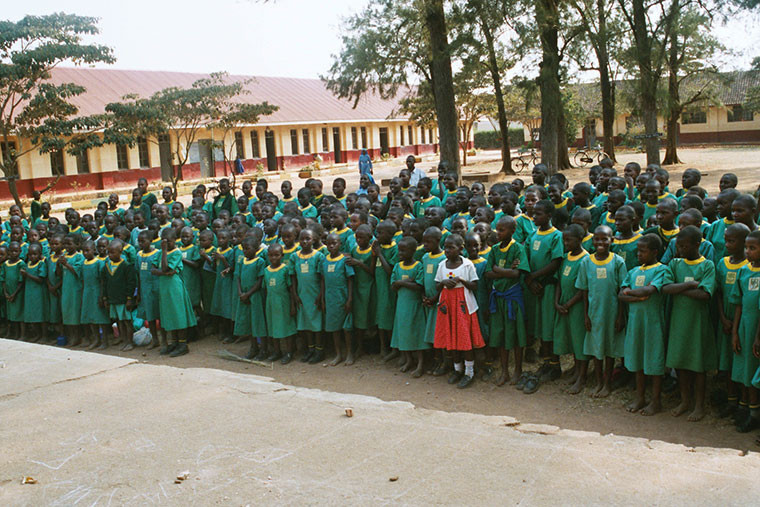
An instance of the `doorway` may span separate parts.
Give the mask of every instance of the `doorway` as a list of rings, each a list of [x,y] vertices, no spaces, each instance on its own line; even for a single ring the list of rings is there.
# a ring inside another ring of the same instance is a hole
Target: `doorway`
[[[379,136],[380,144],[381,156],[384,155],[389,154],[389,146],[388,131],[387,127],[381,127],[379,130]]]
[[[198,141],[199,153],[200,170],[202,178],[209,178],[214,177],[214,165],[212,153],[212,141],[209,139],[203,139]]]
[[[172,157],[169,136],[164,134],[158,136],[160,163],[162,181],[171,181],[172,175]]]
[[[334,155],[335,159],[335,163],[342,163],[341,150],[340,133],[340,129],[337,127],[333,127],[332,131],[333,133]]]
[[[267,129],[265,132],[265,142],[267,163],[267,167],[268,171],[277,171],[277,166],[274,133],[272,130]]]

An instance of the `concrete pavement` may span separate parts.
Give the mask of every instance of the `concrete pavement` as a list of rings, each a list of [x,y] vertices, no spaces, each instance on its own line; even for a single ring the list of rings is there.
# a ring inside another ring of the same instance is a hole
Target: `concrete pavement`
[[[446,504],[747,504],[760,493],[757,479],[760,460],[755,452],[742,457],[737,450],[686,447],[655,441],[524,424],[510,418],[423,410],[405,402],[386,402],[370,397],[325,392],[282,385],[267,378],[208,369],[186,369],[142,364],[110,356],[0,340],[0,505],[210,505],[363,503]],[[32,476],[38,484],[21,485],[22,476]],[[175,485],[176,476],[186,473],[188,478]],[[345,415],[346,407],[354,410],[351,419]]]

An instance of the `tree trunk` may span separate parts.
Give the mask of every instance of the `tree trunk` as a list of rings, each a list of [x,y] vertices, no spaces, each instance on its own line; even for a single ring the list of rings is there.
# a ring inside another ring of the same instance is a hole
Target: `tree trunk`
[[[670,165],[680,163],[677,152],[678,140],[678,120],[681,114],[682,108],[680,102],[680,94],[678,77],[679,65],[679,52],[677,35],[673,29],[670,39],[669,53],[668,57],[669,61],[668,88],[668,117],[666,127],[666,151],[662,165]],[[670,26],[674,28],[677,24],[677,17]]]
[[[22,212],[22,216],[25,217],[26,215],[23,210],[23,207],[19,196],[16,181],[18,176],[12,176],[7,179],[9,190],[13,198],[16,205],[20,208]]]
[[[664,158],[662,162],[663,165],[669,165],[681,163],[678,157],[677,151],[678,141],[678,119],[680,115],[678,112],[674,111],[669,114],[666,129],[667,129],[666,150]]]
[[[557,152],[558,162],[558,170],[570,169],[572,166],[569,159],[568,146],[568,138],[564,111],[560,109],[558,116]]]
[[[536,5],[536,21],[539,29],[542,51],[542,60],[540,64],[539,84],[541,93],[541,146],[542,162],[547,165],[550,175],[556,173],[559,167],[559,116],[562,107],[561,94],[558,78],[559,69],[558,30],[558,9],[555,0],[540,0]]]
[[[451,58],[448,43],[443,0],[425,0],[425,22],[429,33],[432,56],[431,68],[435,102],[435,106],[439,132],[440,160],[448,162],[449,166],[459,174],[459,148],[457,136],[458,122],[456,110],[451,64]]]
[[[460,143],[462,150],[462,167],[467,166],[467,143],[465,140],[464,142]]]
[[[652,70],[652,42],[648,33],[647,8],[644,4],[644,0],[632,0],[633,16],[633,28],[635,43],[635,55],[639,71],[639,88],[642,114],[645,131],[644,147],[647,155],[647,164],[660,164],[659,139],[658,135],[656,95],[659,76]]]
[[[509,139],[509,125],[504,100],[500,74],[496,55],[494,37],[485,15],[481,15],[481,23],[487,47],[488,53],[489,68],[494,86],[494,93],[497,106],[499,127],[501,132],[502,172],[506,174],[515,174],[511,167],[511,157]]]
[[[607,31],[606,22],[607,10],[605,0],[597,0],[598,27],[599,40],[594,46],[596,50],[600,74],[600,83],[602,103],[603,145],[604,152],[615,162],[614,145],[614,121],[615,117],[614,104],[614,86],[610,79],[609,68],[609,54],[607,46]]]

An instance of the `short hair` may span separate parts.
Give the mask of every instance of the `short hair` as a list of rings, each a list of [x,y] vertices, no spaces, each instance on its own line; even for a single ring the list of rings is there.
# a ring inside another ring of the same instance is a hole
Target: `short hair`
[[[415,249],[417,248],[418,244],[415,238],[411,236],[405,236],[398,242],[398,246],[401,247],[401,246],[408,247]]]
[[[636,216],[636,212],[635,211],[632,207],[627,205],[622,205],[616,212],[616,214],[620,212],[630,214],[631,218]]]
[[[590,211],[584,208],[575,208],[572,218],[576,218],[582,221],[587,222],[590,224],[592,220],[592,217]]]
[[[618,199],[622,198],[624,203],[626,198],[627,197],[624,191],[617,189],[609,192],[608,196],[608,200],[613,197]]]
[[[427,186],[430,187],[432,186],[432,179],[428,177],[422,177],[424,178],[420,178],[418,182],[418,185],[422,184]]]
[[[563,235],[566,235],[576,237],[579,239],[583,239],[585,233],[583,229],[580,225],[576,224],[569,224],[563,231]]]
[[[499,225],[505,225],[505,226],[514,228],[516,227],[516,223],[513,217],[510,216],[505,214],[501,217],[497,223],[497,227]]]
[[[693,243],[698,244],[702,241],[702,234],[699,228],[692,226],[686,226],[678,232],[677,238],[682,238]]]
[[[638,241],[638,245],[643,245],[647,248],[654,251],[659,251],[662,246],[662,242],[660,238],[657,234],[649,233],[641,236]]]
[[[743,205],[751,207],[752,209],[756,209],[757,205],[757,201],[752,195],[748,194],[741,194],[735,198],[733,202],[735,203],[739,203]]]
[[[744,241],[751,231],[749,229],[745,224],[741,223],[735,223],[728,226],[725,231],[725,235],[739,235],[742,239]]]
[[[458,234],[452,234],[448,236],[447,237],[444,243],[444,244],[449,243],[455,243],[455,245],[459,248],[463,248],[464,246],[464,238]]]
[[[687,194],[682,198],[681,203],[681,207],[685,203],[689,205],[690,209],[696,209],[701,211],[703,208],[703,201],[696,195],[691,194]]]
[[[437,239],[439,243],[442,236],[442,232],[439,228],[434,226],[431,226],[424,230],[423,237],[428,236],[432,236]],[[358,232],[358,227],[357,230]]]
[[[548,200],[545,199],[538,201],[535,205],[534,209],[540,209],[546,213],[551,216],[553,215],[555,210],[554,203]]]
[[[690,208],[681,213],[681,221],[685,217],[694,220],[697,224],[701,223],[703,217],[699,210],[694,208]]]
[[[745,240],[752,239],[758,241],[760,241],[760,230],[757,230],[750,232],[747,236]]]
[[[626,205],[632,208],[637,216],[639,216],[643,217],[645,213],[645,206],[642,202],[637,200],[630,203]]]

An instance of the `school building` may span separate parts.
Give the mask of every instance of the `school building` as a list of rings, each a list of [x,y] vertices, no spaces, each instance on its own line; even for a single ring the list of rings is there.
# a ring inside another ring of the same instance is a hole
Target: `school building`
[[[355,108],[352,101],[338,99],[317,79],[255,77],[246,87],[249,92],[240,99],[256,103],[267,101],[280,109],[271,115],[261,117],[256,125],[243,125],[223,139],[223,133],[204,129],[190,148],[188,163],[183,168],[183,179],[219,177],[229,172],[223,153],[241,160],[246,171],[278,171],[303,168],[319,157],[321,166],[356,163],[364,147],[373,159],[435,153],[437,149],[437,127],[423,128],[409,121],[409,117],[398,112],[398,100],[388,100],[369,94],[358,101]],[[109,145],[92,149],[79,156],[58,152],[41,154],[35,150],[19,159],[19,195],[30,196],[33,189],[44,188],[54,177],[61,176],[54,191],[65,192],[133,186],[141,176],[151,181],[168,180],[171,174],[171,154],[179,139],[173,132],[158,139],[140,138],[135,146]],[[167,87],[189,87],[197,80],[208,76],[204,74],[169,72],[79,68],[55,68],[49,81],[56,83],[77,83],[87,91],[72,100],[82,116],[103,113],[108,103],[121,101],[124,96],[133,93],[145,98]],[[0,183],[0,199],[10,197],[6,181]],[[233,80],[247,80],[252,76],[229,76]],[[225,144],[224,152],[217,147],[220,140]],[[13,139],[23,146],[25,139]]]
[[[760,144],[760,113],[754,113],[745,106],[749,90],[760,85],[760,71],[739,71],[719,74],[715,81],[717,105],[691,105],[682,113],[679,123],[678,141],[680,145],[699,144]],[[584,125],[578,128],[574,145],[578,147],[601,144],[603,136],[603,127],[601,115],[601,96],[598,83],[584,83],[570,86],[583,110],[589,113]],[[620,113],[616,115],[614,126],[615,143],[620,143],[625,133],[641,127],[638,118],[626,107],[621,92],[630,97],[636,94],[636,84],[631,81],[616,81],[618,93],[617,102]],[[531,136],[538,141],[539,134],[536,124],[541,125],[539,120],[531,126],[533,131],[525,127],[526,140]],[[662,142],[665,143],[666,121],[665,116],[658,116],[658,131],[663,134]],[[667,86],[667,82],[664,78],[661,86]]]

